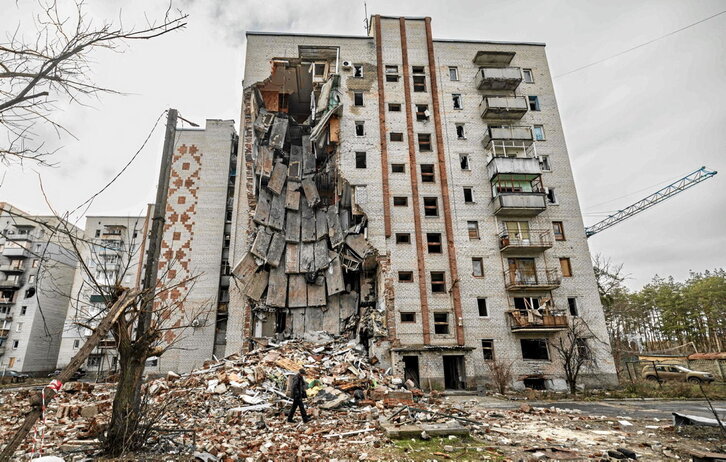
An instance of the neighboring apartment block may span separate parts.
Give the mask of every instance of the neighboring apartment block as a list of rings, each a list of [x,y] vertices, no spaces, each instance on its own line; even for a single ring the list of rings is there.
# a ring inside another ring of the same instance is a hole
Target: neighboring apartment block
[[[60,224],[56,217],[30,215],[6,203],[0,203],[0,371],[11,370],[36,375],[54,370],[58,356],[61,332],[65,318],[76,261],[74,253],[70,250],[69,242],[63,235],[51,232]],[[65,223],[62,227],[73,233],[80,232],[75,226]]]
[[[91,329],[97,325],[105,313],[107,306],[106,301],[116,286],[139,288],[144,265],[146,238],[148,223],[146,216],[87,216],[84,234],[84,239],[78,243],[82,261],[78,262],[63,327],[57,364],[58,368],[66,366],[92,333]],[[117,368],[117,354],[114,337],[110,333],[90,354],[84,366],[88,373],[98,376],[114,372]]]
[[[217,351],[230,354],[262,337],[303,336],[319,329],[357,338],[368,346],[370,355],[426,388],[476,388],[488,380],[488,359],[513,362],[514,387],[564,388],[563,371],[551,345],[578,318],[586,323],[591,333],[580,339],[594,350],[595,366],[585,372],[585,380],[601,386],[615,381],[615,372],[544,44],[432,39],[430,18],[371,17],[369,37],[248,32],[237,181],[229,218],[229,260],[235,268],[225,317],[226,335],[217,334]],[[211,233],[208,222],[221,227],[222,207],[217,218],[196,219],[195,231]]]

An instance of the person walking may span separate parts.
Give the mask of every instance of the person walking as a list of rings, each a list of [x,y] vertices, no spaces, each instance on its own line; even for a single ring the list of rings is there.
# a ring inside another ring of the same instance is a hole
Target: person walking
[[[304,376],[305,370],[301,368],[293,379],[292,388],[292,398],[293,400],[291,408],[287,417],[287,422],[294,422],[293,418],[296,410],[298,407],[302,416],[303,422],[307,423],[310,419],[307,415],[303,401],[306,396],[306,390],[307,386]]]

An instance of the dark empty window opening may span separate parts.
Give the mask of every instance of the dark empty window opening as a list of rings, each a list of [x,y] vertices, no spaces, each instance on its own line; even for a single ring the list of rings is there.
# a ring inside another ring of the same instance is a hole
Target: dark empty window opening
[[[474,201],[473,196],[473,192],[472,188],[468,187],[464,187],[463,190],[465,203],[473,203]]]
[[[461,154],[460,157],[460,165],[462,170],[470,170],[470,166],[469,155],[467,154]]]
[[[488,311],[487,307],[486,298],[477,298],[477,302],[478,312],[480,317],[487,317],[488,315]]]
[[[545,379],[540,377],[533,378],[524,378],[523,381],[525,388],[536,390],[546,390]]]
[[[494,351],[493,340],[491,339],[481,339],[483,356],[485,360],[494,360]]]
[[[432,150],[431,139],[431,135],[426,133],[418,133],[418,138],[419,152],[429,152]]]
[[[364,105],[363,98],[363,93],[361,92],[355,92],[354,95],[354,105],[357,106],[362,106]]]
[[[536,360],[549,360],[549,357],[546,339],[520,339],[523,359]]]
[[[313,70],[314,72],[314,76],[317,77],[324,78],[325,76],[325,71],[327,66],[326,63],[315,63],[314,66]]]
[[[400,112],[401,110],[401,104],[397,103],[388,103],[388,110],[391,112]]]
[[[391,169],[392,173],[405,173],[405,164],[400,164],[396,163],[391,165]]]
[[[438,216],[438,202],[436,197],[423,197],[424,208],[424,212],[425,216],[434,217]]]
[[[357,78],[362,78],[363,76],[363,65],[361,64],[354,64],[354,77]]]
[[[423,66],[412,66],[412,73],[415,75],[421,75],[425,74],[425,67]]]
[[[367,157],[366,152],[356,152],[355,155],[356,168],[361,169],[365,169],[367,166]]]
[[[403,140],[403,133],[401,132],[391,132],[390,135],[390,141],[393,142],[402,142]]]
[[[529,108],[530,110],[535,111],[540,111],[540,104],[537,96],[528,96]]]
[[[394,206],[399,206],[404,207],[408,205],[408,198],[405,196],[394,196],[393,201]]]
[[[574,297],[570,297],[566,300],[568,300],[568,304],[569,310],[571,316],[578,316],[579,311],[578,313],[577,299]]]
[[[442,253],[442,248],[441,233],[427,233],[426,235],[427,239],[427,243],[428,253],[434,254],[438,254]]]
[[[547,188],[547,192],[546,193],[548,202],[552,204],[557,204],[557,198],[555,192],[555,188]]]
[[[283,333],[285,332],[286,324],[287,313],[283,310],[279,310],[276,312],[275,333]]]
[[[513,301],[515,309],[525,312],[528,310],[537,310],[540,306],[538,298],[528,297],[514,297]]]
[[[452,94],[452,97],[453,109],[458,110],[463,109],[463,105],[462,98],[461,94]]]
[[[466,139],[465,132],[465,128],[464,124],[455,124],[457,137],[459,139]]]
[[[413,272],[409,271],[399,271],[398,274],[398,282],[402,282],[407,283],[413,282]]]
[[[398,66],[394,65],[386,65],[385,68],[386,82],[398,82],[399,80],[399,75]]]
[[[433,164],[420,164],[421,172],[421,179],[422,183],[435,183],[435,173]]]
[[[356,136],[365,136],[364,122],[362,121],[356,121],[355,124],[355,128]]]
[[[437,271],[430,273],[431,279],[431,293],[446,293],[445,273]]]
[[[289,108],[289,94],[283,93],[279,93],[278,96],[278,106],[280,110]]]
[[[396,233],[395,236],[396,240],[396,244],[410,244],[411,240],[410,235],[410,233]]]
[[[576,338],[575,343],[577,350],[578,355],[580,359],[587,360],[591,359],[591,350],[588,343],[586,338]]]
[[[428,105],[422,104],[417,104],[416,107],[416,120],[419,121],[427,121],[429,120],[429,116]]]
[[[424,92],[426,91],[426,87],[425,76],[421,75],[414,75],[413,78],[413,91],[416,92]]]
[[[449,313],[443,312],[434,313],[434,328],[435,334],[444,335],[449,333]]]
[[[400,319],[402,323],[415,323],[416,321],[416,313],[414,312],[401,312],[400,315]]]

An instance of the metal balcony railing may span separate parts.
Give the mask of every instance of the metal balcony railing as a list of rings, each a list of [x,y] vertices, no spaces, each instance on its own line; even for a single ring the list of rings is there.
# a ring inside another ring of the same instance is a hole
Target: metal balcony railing
[[[548,310],[534,309],[532,310],[515,310],[507,311],[507,317],[510,327],[513,332],[535,332],[558,331],[568,328],[568,319],[565,311],[555,310]]]
[[[505,284],[506,290],[551,290],[560,286],[561,282],[561,278],[559,273],[556,269],[544,270],[531,270],[521,269],[511,270],[504,271]]]
[[[515,252],[518,250],[528,251],[543,250],[553,247],[553,242],[552,231],[548,229],[530,229],[528,230],[512,233],[506,230],[501,232],[499,235],[500,250],[503,252]]]

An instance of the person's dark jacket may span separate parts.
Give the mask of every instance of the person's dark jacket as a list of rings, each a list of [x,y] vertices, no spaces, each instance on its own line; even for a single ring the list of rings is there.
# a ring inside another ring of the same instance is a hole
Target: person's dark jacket
[[[306,391],[307,385],[304,378],[301,374],[297,374],[293,379],[292,398],[295,399],[304,399],[306,396]]]

